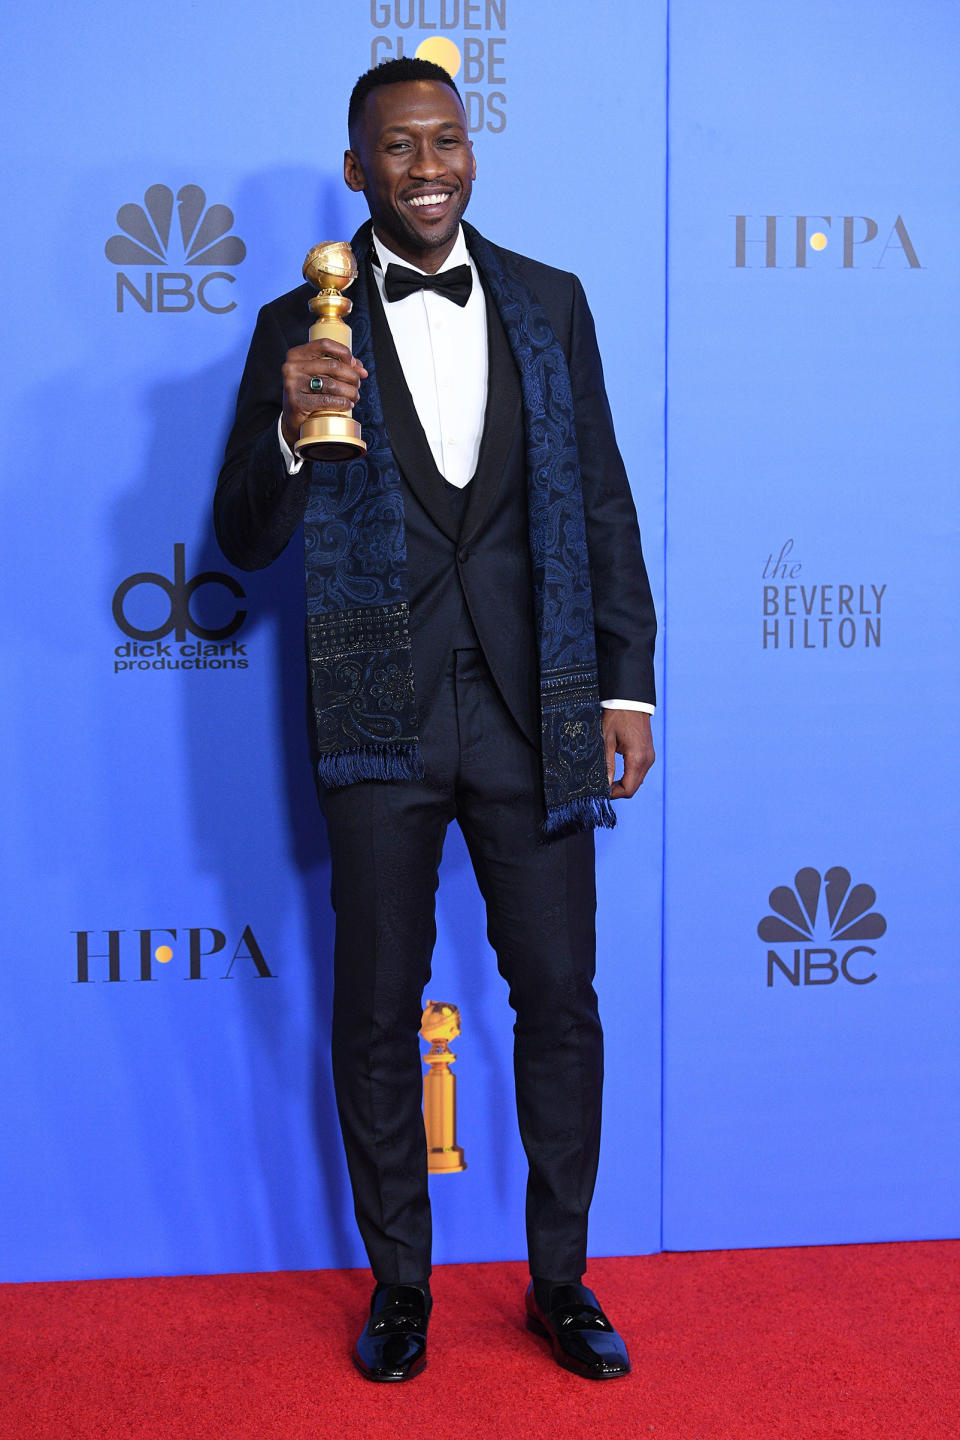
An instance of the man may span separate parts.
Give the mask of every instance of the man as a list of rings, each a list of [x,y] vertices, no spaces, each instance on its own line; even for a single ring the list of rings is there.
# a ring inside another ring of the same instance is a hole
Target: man
[[[336,930],[333,1064],[337,1101],[359,1225],[377,1285],[354,1361],[369,1380],[407,1380],[424,1369],[430,1307],[430,1225],[418,1031],[435,935],[434,902],[444,832],[453,818],[461,825],[487,909],[489,934],[515,1010],[515,1063],[519,1123],[527,1156],[528,1326],[548,1339],[559,1364],[594,1379],[628,1372],[626,1347],[580,1279],[586,1266],[586,1227],[599,1150],[602,1040],[594,989],[594,826],[614,823],[610,800],[633,795],[654,758],[650,735],[654,618],[633,504],[613,433],[591,317],[577,278],[492,245],[462,221],[476,169],[461,99],[449,74],[428,62],[397,59],[361,76],[351,98],[344,180],[366,199],[372,220],[351,241],[360,271],[351,292],[354,355],[333,342],[302,344],[310,287],[303,286],[262,309],[245,370],[215,505],[218,536],[226,556],[245,569],[269,564],[304,524],[308,655],[316,764],[330,843]],[[307,414],[355,404],[368,455],[338,464],[300,464],[292,450]]]

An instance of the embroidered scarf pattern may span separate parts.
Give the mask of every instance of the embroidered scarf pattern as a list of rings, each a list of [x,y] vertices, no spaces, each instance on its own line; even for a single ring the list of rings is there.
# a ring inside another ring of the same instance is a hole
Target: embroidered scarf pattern
[[[369,449],[365,457],[338,464],[315,464],[304,524],[308,652],[313,714],[316,720],[319,780],[331,788],[365,780],[403,780],[422,776],[410,641],[403,498],[399,470],[386,435],[369,320],[367,265],[371,229],[366,225],[352,242],[360,271],[353,288],[352,348],[369,373],[354,411]],[[528,510],[540,674],[541,741],[546,837],[614,823],[602,736],[587,546],[571,384],[565,356],[534,293],[477,231],[464,224],[469,250],[490,288],[520,374],[526,439]]]

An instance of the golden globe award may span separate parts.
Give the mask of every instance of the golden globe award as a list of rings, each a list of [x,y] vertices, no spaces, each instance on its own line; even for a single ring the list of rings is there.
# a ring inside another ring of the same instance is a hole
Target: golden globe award
[[[334,340],[352,350],[351,329],[345,322],[353,303],[343,293],[353,282],[357,274],[357,264],[350,245],[345,242],[324,242],[311,248],[305,259],[302,272],[305,279],[316,287],[319,293],[309,301],[309,308],[315,319],[309,330],[309,341]],[[352,406],[329,407],[308,416],[301,426],[299,439],[293,448],[300,457],[314,461],[340,461],[363,455],[366,451],[359,424],[352,419]]]
[[[424,1118],[427,1142],[429,1173],[453,1173],[467,1169],[463,1149],[456,1144],[456,1079],[449,1066],[457,1058],[449,1049],[448,1042],[461,1033],[459,1009],[448,1003],[427,1001],[422,1018],[421,1036],[430,1044],[430,1050],[424,1058],[428,1068],[424,1078]]]

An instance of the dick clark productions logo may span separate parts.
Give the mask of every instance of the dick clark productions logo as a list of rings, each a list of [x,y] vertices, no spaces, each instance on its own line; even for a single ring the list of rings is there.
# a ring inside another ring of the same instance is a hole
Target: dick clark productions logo
[[[148,313],[186,313],[197,305],[211,314],[225,314],[237,308],[225,287],[235,283],[235,276],[226,268],[240,264],[246,256],[246,246],[238,236],[229,233],[234,225],[234,213],[224,204],[207,205],[205,192],[197,185],[184,185],[177,193],[177,226],[173,227],[174,194],[168,186],[157,183],[146,190],[143,203],[122,204],[115,219],[122,233],[111,236],[104,247],[106,256],[114,265],[144,267],[135,280],[122,269],[116,274],[116,311],[122,314],[127,297]],[[201,275],[171,267],[177,263],[207,271]]]
[[[233,638],[246,617],[247,610],[239,606],[220,625],[204,624],[193,614],[192,600],[203,587],[220,587],[237,600],[245,600],[245,592],[234,577],[221,571],[204,571],[187,579],[184,543],[174,543],[173,579],[158,572],[138,572],[125,578],[115,589],[111,608],[115,623],[128,640],[114,648],[114,673],[159,670],[205,670],[248,669],[246,645]],[[131,594],[140,588],[139,605],[148,607],[149,615],[127,613]],[[159,609],[155,609],[157,596],[143,591],[159,592]],[[137,624],[135,619],[147,619],[157,623]]]
[[[877,977],[871,963],[877,952],[869,945],[848,942],[880,939],[887,929],[885,917],[873,909],[877,895],[872,886],[862,883],[851,886],[850,872],[842,867],[833,867],[822,874],[813,868],[803,868],[794,876],[794,888],[779,885],[770,892],[769,901],[773,913],[762,918],[756,930],[761,940],[778,944],[800,942],[783,954],[773,948],[767,950],[767,986],[772,988],[777,971],[793,986],[831,985],[841,978],[857,986],[872,983]],[[810,944],[818,938],[834,941],[830,946]]]

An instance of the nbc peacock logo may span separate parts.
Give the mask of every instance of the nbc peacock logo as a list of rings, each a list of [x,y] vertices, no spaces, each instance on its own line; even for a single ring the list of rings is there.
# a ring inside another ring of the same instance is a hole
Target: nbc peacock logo
[[[223,287],[235,284],[235,277],[226,267],[236,267],[247,256],[244,241],[231,232],[235,221],[232,210],[224,204],[207,205],[205,192],[197,185],[183,185],[175,195],[167,185],[157,184],[146,189],[143,203],[124,203],[117,212],[116,222],[121,232],[110,237],[104,246],[107,259],[117,266],[145,267],[135,281],[122,269],[116,274],[116,311],[123,314],[127,298],[148,313],[184,314],[198,305],[211,314],[225,314],[237,307]],[[205,269],[202,275],[172,268],[177,264]]]
[[[879,939],[886,933],[887,921],[874,907],[877,893],[868,883],[851,884],[850,871],[837,865],[822,874],[814,868],[803,868],[796,873],[793,887],[782,885],[770,891],[769,902],[772,911],[759,922],[757,930],[760,939],[769,943],[792,946],[792,952],[767,949],[767,987],[773,987],[778,972],[794,987],[832,984],[841,978],[859,987],[873,982],[877,977],[871,963],[877,952],[870,945],[848,943]],[[830,946],[815,943],[817,939],[833,941]]]

